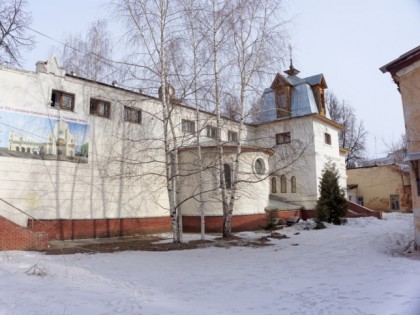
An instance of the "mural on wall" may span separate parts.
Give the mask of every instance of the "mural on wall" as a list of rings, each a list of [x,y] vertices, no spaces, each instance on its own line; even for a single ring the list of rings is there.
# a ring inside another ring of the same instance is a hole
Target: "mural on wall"
[[[21,109],[10,108],[5,106],[0,106],[0,156],[4,156],[20,158],[26,158],[50,160],[60,160],[81,163],[87,163],[88,159],[88,126],[86,121],[69,117],[52,117],[46,113]]]

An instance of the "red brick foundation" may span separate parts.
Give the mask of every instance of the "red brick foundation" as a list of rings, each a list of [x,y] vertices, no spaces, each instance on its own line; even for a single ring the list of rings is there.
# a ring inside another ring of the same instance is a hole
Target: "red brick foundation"
[[[349,218],[370,217],[370,216],[375,217],[379,219],[382,219],[382,212],[373,210],[370,209],[349,201],[347,201],[348,211],[346,217]],[[301,218],[304,220],[315,218],[316,214],[316,210],[301,210]]]
[[[44,220],[37,221],[29,220],[27,225],[32,227],[33,231],[43,231],[47,233],[49,240],[63,240],[74,239],[97,238],[117,237],[138,234],[142,234],[166,232],[171,230],[171,219],[168,217],[156,217],[154,218],[134,218],[112,219],[86,219],[72,220],[68,219]]]
[[[375,217],[379,219],[382,219],[382,212],[380,211],[375,211],[350,201],[347,201],[348,211],[349,209],[347,217],[366,217],[371,216]]]
[[[0,216],[0,250],[38,250],[40,251],[48,249],[48,237],[46,233],[41,232],[37,232],[31,231],[31,229],[20,226],[9,220],[5,218]]]
[[[244,215],[234,215],[232,219],[232,231],[235,232],[244,231],[259,230],[264,229],[268,222],[268,218],[266,213],[262,214]],[[209,216],[205,218],[205,228],[206,232],[213,233],[221,233],[223,228],[223,216]],[[183,216],[183,230],[186,232],[200,232],[200,216]],[[279,218],[286,219],[292,216],[300,216],[299,210],[291,210],[289,211],[278,211],[275,216]]]

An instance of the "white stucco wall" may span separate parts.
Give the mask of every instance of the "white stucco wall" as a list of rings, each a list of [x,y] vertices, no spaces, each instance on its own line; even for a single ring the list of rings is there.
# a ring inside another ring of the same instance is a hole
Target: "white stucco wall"
[[[234,207],[234,215],[259,214],[263,213],[268,203],[269,183],[267,179],[268,171],[268,154],[263,152],[253,151],[244,151],[240,157],[239,181],[246,181],[239,184]],[[183,215],[191,215],[196,216],[200,214],[199,209],[199,174],[198,172],[199,166],[195,149],[180,152],[181,173],[182,175],[180,196],[182,204],[182,211]],[[215,147],[211,148],[203,148],[203,156],[202,161],[205,169],[204,176],[203,190],[207,192],[203,195],[204,205],[204,211],[206,216],[222,216],[223,214],[221,199],[221,192],[219,180],[219,168],[217,164],[217,152]],[[225,150],[224,158],[224,163],[229,164],[233,169],[233,160],[236,152],[230,150]],[[266,171],[260,175],[256,174],[255,169],[255,160],[262,159],[264,163]],[[196,198],[189,198],[194,195]]]
[[[12,157],[9,153],[0,157],[0,197],[37,219],[72,219],[145,217],[168,216],[168,202],[165,178],[162,108],[159,100],[128,91],[63,75],[63,71],[53,65],[44,66],[51,73],[34,73],[0,67],[0,109],[15,113],[24,112],[88,125],[89,158],[87,163]],[[249,181],[240,184],[234,214],[250,214],[263,213],[268,202],[271,175],[278,178],[278,195],[286,200],[313,210],[318,194],[318,184],[325,161],[330,158],[340,166],[340,170],[344,175],[343,159],[339,154],[337,129],[311,115],[256,126],[244,125],[242,136],[243,145],[274,149],[275,155],[271,157],[263,150],[251,150],[242,154],[240,177]],[[189,134],[182,131],[182,119],[196,121],[195,109],[176,105],[173,117],[173,124],[177,138],[177,146],[188,147],[196,142],[195,134]],[[204,186],[209,192],[205,197],[206,215],[222,215],[220,192],[216,189],[218,181],[212,168],[206,171]],[[189,199],[181,205],[185,215],[198,215],[197,200],[190,199],[197,187],[198,174],[182,178],[180,200]],[[76,95],[74,111],[51,108],[51,90],[58,90]],[[201,112],[195,128],[200,131],[202,145],[214,145],[216,141],[206,136],[206,125],[216,126],[215,115]],[[89,114],[90,98],[100,99],[111,103],[110,119]],[[22,225],[26,225],[28,216],[4,204],[0,209],[0,214]],[[142,124],[137,124],[123,121],[124,106],[140,109],[142,113]],[[181,171],[188,172],[190,167],[196,167],[197,160],[191,150],[180,153]],[[239,132],[238,123],[224,118],[220,132],[222,141],[228,146],[228,130]],[[291,131],[291,144],[275,145],[275,134]],[[267,166],[264,176],[255,175],[253,169],[256,158],[262,158]],[[205,164],[210,165],[216,161],[215,154],[209,150],[204,157]],[[287,176],[287,193],[280,193],[280,175]],[[324,145],[324,132],[330,132],[332,139],[332,145]],[[296,176],[297,192],[292,194],[290,181],[292,176]],[[233,153],[226,150],[226,163],[232,163]],[[342,186],[345,187],[345,176],[342,176]]]
[[[316,159],[316,175],[319,180],[322,176],[322,172],[327,162],[330,161],[334,163],[336,167],[339,172],[339,184],[342,189],[346,192],[347,186],[347,178],[344,157],[339,148],[338,129],[324,122],[319,120],[314,120],[314,132]],[[331,134],[331,144],[325,143],[325,133]],[[319,196],[319,189],[318,191],[318,198]]]
[[[269,159],[272,177],[276,177],[277,187],[276,195],[286,200],[297,204],[309,209],[314,209],[317,200],[319,196],[319,182],[326,162],[330,160],[335,163],[340,174],[339,184],[344,190],[346,187],[346,170],[345,166],[344,155],[340,153],[338,139],[338,134],[339,130],[327,121],[320,119],[318,115],[308,115],[308,116],[291,119],[277,121],[261,125],[256,128],[255,139],[255,143],[260,146],[271,147],[275,150],[275,155]],[[291,133],[291,143],[276,145],[275,140],[275,134],[289,132]],[[287,182],[287,193],[281,193],[281,175],[286,176]],[[296,193],[292,193],[291,186],[291,179],[293,175],[296,179]],[[325,133],[331,134],[331,144],[325,144]]]
[[[138,95],[87,82],[70,77],[60,77],[52,74],[23,72],[9,69],[0,69],[0,107],[8,107],[13,112],[23,111],[44,114],[46,118],[51,117],[86,122],[89,126],[88,138],[89,144],[89,152],[88,163],[21,158],[16,158],[5,156],[0,157],[0,197],[34,217],[40,219],[66,218],[71,219],[131,217],[164,216],[168,215],[164,182],[160,176],[150,174],[163,174],[163,164],[153,160],[162,160],[162,146],[157,145],[155,140],[161,137],[161,127],[155,115],[160,115],[160,110],[156,103]],[[74,111],[60,110],[50,106],[51,93],[53,89],[75,94],[75,104]],[[89,105],[91,96],[111,102],[111,119],[89,115]],[[141,109],[143,116],[141,125],[123,121],[123,111],[124,105]],[[3,204],[1,214],[19,224],[26,225],[27,216]],[[146,165],[140,162],[151,162]]]

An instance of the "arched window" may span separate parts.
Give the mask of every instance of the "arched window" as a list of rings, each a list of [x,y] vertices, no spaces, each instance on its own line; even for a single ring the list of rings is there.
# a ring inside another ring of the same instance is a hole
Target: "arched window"
[[[231,168],[229,164],[224,164],[224,169],[225,185],[227,189],[231,189],[232,187],[232,173]]]
[[[276,177],[272,177],[271,182],[271,193],[273,194],[277,193],[277,190],[276,185],[277,181]]]
[[[287,180],[285,175],[282,175],[280,180],[281,182],[281,193],[287,193]]]
[[[29,153],[31,152],[31,151],[29,147],[27,149],[28,154]]]
[[[19,146],[16,146],[16,151],[19,152],[20,150]]]
[[[296,178],[297,177],[293,176],[291,178],[291,191],[292,193],[296,193]]]

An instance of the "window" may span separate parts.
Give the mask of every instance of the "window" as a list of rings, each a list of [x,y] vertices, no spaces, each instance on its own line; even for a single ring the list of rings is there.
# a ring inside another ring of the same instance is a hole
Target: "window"
[[[291,112],[290,109],[291,91],[290,86],[286,86],[286,85],[281,84],[275,88],[275,100],[276,104],[277,118],[290,117]]]
[[[193,121],[182,119],[182,131],[185,133],[195,133],[195,122]]]
[[[271,193],[273,194],[277,193],[277,189],[276,184],[277,186],[277,181],[276,177],[272,177],[271,182]]]
[[[331,135],[329,133],[325,133],[324,135],[324,139],[326,144],[331,145]]]
[[[289,109],[287,97],[285,91],[283,90],[284,91],[277,92],[276,95],[277,116],[279,118],[286,117],[290,116],[290,109]]]
[[[393,210],[400,210],[400,206],[399,195],[390,195],[390,209]]]
[[[231,142],[238,142],[238,137],[237,132],[232,131],[228,131],[228,141]]]
[[[224,164],[224,172],[225,182],[225,186],[227,189],[231,189],[232,187],[232,173],[231,166],[228,164]]]
[[[265,172],[265,164],[263,160],[264,159],[258,158],[255,162],[254,167],[255,169],[255,173],[259,175],[263,175]]]
[[[357,196],[356,199],[356,203],[362,206],[364,206],[364,197],[362,196]]]
[[[110,118],[110,102],[102,101],[104,100],[95,99],[91,99],[90,102],[90,114],[93,115],[103,117]]]
[[[60,109],[70,110],[73,111],[74,109],[74,95],[60,91],[53,90],[52,92],[51,101],[51,106]]]
[[[282,133],[276,134],[276,143],[277,145],[290,143],[291,141],[291,136],[290,132],[286,132]]]
[[[297,189],[296,188],[296,178],[297,177],[293,176],[291,178],[291,191],[292,193],[296,193]]]
[[[141,110],[132,108],[125,106],[124,107],[124,121],[126,121],[139,124],[141,123],[142,116],[141,114]]]
[[[281,193],[287,193],[287,180],[285,175],[282,175],[280,180],[281,184]]]
[[[207,137],[213,138],[216,139],[218,138],[218,131],[216,127],[211,126],[207,126],[206,130],[207,132]]]

